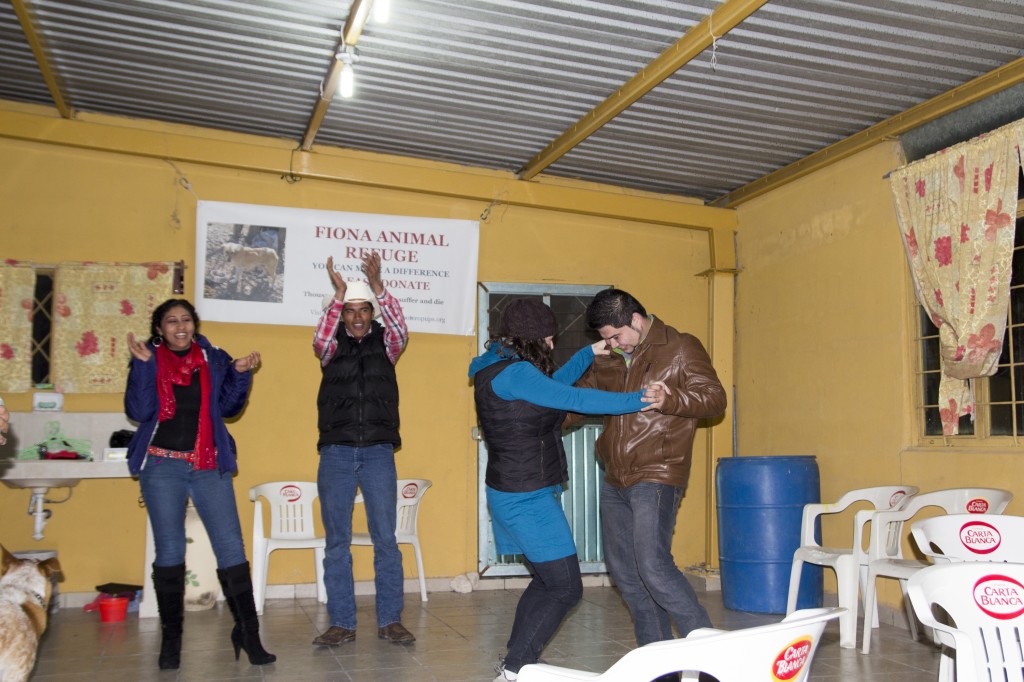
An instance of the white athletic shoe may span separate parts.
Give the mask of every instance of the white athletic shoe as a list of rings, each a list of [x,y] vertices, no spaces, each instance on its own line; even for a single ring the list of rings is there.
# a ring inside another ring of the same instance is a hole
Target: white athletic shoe
[[[506,670],[504,666],[504,657],[501,656],[498,663],[494,666],[494,670],[497,674],[497,676],[492,682],[510,682],[518,679],[517,673]]]

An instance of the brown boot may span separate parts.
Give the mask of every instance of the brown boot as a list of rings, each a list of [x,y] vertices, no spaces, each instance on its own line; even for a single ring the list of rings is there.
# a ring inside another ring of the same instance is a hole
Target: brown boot
[[[399,622],[395,622],[378,629],[378,637],[389,641],[393,643],[404,644],[415,642],[415,636],[409,631]]]
[[[331,626],[327,631],[315,638],[312,642],[313,645],[322,646],[336,646],[346,642],[354,641],[356,638],[356,631],[338,626]]]

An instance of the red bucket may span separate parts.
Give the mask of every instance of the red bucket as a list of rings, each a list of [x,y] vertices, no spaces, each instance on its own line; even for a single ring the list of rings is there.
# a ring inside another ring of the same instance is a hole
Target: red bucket
[[[103,596],[99,600],[99,607],[101,622],[107,623],[112,622],[119,622],[124,620],[126,616],[129,599],[127,597]]]

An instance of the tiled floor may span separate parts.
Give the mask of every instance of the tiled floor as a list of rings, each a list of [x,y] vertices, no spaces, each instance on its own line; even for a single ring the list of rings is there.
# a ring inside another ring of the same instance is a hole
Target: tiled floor
[[[359,612],[358,640],[331,649],[310,646],[310,640],[327,625],[326,608],[313,600],[268,600],[262,622],[265,647],[279,656],[275,665],[251,666],[244,657],[236,663],[229,640],[232,619],[224,604],[211,610],[187,613],[181,670],[160,672],[155,664],[159,645],[159,621],[131,614],[121,623],[101,624],[98,614],[65,608],[51,619],[32,679],[40,681],[252,680],[398,682],[421,680],[490,682],[494,676],[492,669],[507,639],[519,590],[479,590],[469,594],[431,593],[429,602],[421,603],[415,594],[407,594],[403,622],[418,636],[415,645],[396,645],[377,639],[372,596],[358,596]],[[905,630],[886,625],[875,633],[870,656],[838,646],[838,623],[831,622],[813,662],[810,679],[815,682],[930,682],[937,677],[938,653],[930,644],[912,641]],[[542,655],[548,663],[602,672],[635,644],[629,614],[614,587],[587,587],[582,600]],[[732,629],[778,621],[782,617],[724,610],[720,592],[698,593],[717,628]]]

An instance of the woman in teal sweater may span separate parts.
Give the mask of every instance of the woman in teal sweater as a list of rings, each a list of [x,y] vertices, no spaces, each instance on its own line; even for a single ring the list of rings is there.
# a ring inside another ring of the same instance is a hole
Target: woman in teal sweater
[[[582,595],[582,581],[574,540],[559,501],[563,484],[568,480],[566,460],[561,438],[561,424],[567,411],[589,414],[621,414],[659,408],[667,390],[663,384],[649,386],[643,391],[620,394],[571,386],[588,369],[596,353],[606,353],[604,340],[579,350],[561,369],[555,371],[552,356],[557,325],[553,312],[538,299],[517,299],[510,302],[501,315],[500,329],[491,335],[486,351],[471,362],[469,376],[474,379],[477,414],[489,454],[485,482],[497,551],[501,554],[523,554],[534,575],[518,604],[507,654],[497,668],[496,682],[516,679],[521,666],[537,662],[541,650]]]

